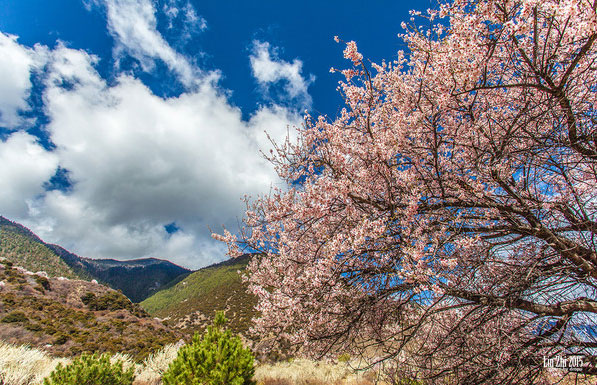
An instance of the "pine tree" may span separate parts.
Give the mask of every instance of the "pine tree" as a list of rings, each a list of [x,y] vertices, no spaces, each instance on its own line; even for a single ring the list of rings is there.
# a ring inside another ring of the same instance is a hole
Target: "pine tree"
[[[112,364],[109,355],[105,354],[100,356],[95,355],[84,354],[76,359],[70,364],[66,366],[59,364],[57,368],[51,373],[49,377],[44,379],[44,385],[132,385],[134,378],[134,368],[132,367],[125,369],[123,361],[118,360]]]
[[[213,323],[202,338],[196,332],[191,343],[181,348],[176,359],[170,364],[169,368],[162,378],[164,385],[177,385],[181,384],[194,385],[254,385],[253,377],[254,371],[254,359],[251,351],[243,346],[239,337],[232,334],[230,330],[224,328],[227,321],[222,311],[218,312]]]

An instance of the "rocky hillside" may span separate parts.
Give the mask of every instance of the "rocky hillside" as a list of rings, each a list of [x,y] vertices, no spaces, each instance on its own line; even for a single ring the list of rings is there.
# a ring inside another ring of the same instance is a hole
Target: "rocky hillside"
[[[157,320],[149,316],[144,310],[117,291],[97,283],[63,278],[52,278],[40,273],[36,274],[19,267],[4,259],[0,261],[0,340],[18,344],[27,344],[43,349],[56,356],[73,356],[85,351],[94,352],[118,352],[127,353],[139,360],[166,344],[179,340],[182,335],[170,329]]]
[[[44,271],[51,277],[57,277],[78,278],[88,280],[95,279],[113,288],[121,291],[134,302],[139,302],[146,298],[177,278],[181,279],[192,272],[190,270],[161,259],[152,258],[124,261],[119,261],[111,259],[93,259],[81,257],[57,245],[45,243],[35,234],[24,226],[0,216],[0,257],[4,257],[33,272]]]
[[[237,259],[227,261],[201,269],[189,275],[179,282],[158,292],[140,303],[145,310],[153,316],[161,318],[169,325],[188,334],[197,331],[202,331],[212,320],[216,310],[224,310],[230,322],[229,326],[234,331],[247,336],[248,330],[251,324],[251,320],[256,314],[254,307],[256,303],[256,299],[253,295],[246,292],[247,285],[242,282],[241,275],[249,260],[250,256],[246,255]]]

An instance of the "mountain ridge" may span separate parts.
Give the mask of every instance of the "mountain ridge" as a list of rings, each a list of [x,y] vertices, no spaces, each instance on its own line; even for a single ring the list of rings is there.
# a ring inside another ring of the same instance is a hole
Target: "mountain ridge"
[[[122,292],[134,302],[140,302],[180,276],[186,276],[193,271],[166,260],[152,257],[125,261],[121,261],[114,259],[95,259],[83,257],[69,251],[62,246],[45,242],[31,230],[20,224],[0,215],[0,256],[13,260],[16,264],[33,271],[44,271],[52,276],[63,276],[67,278],[79,278],[85,280],[96,280]]]

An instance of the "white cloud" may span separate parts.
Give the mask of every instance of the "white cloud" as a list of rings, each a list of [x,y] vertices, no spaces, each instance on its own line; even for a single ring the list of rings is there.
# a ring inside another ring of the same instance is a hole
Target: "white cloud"
[[[47,151],[37,143],[36,138],[24,132],[14,132],[4,142],[0,141],[0,181],[2,181],[2,188],[0,188],[0,213],[7,216],[18,217],[27,217],[31,212],[31,202],[38,195],[44,192],[43,184],[54,175],[58,162],[57,155]]]
[[[198,15],[192,5],[187,1],[183,8],[185,19],[185,24],[191,28],[196,29],[202,31],[207,29],[207,21],[202,17]]]
[[[229,104],[224,94],[208,81],[196,89],[175,97],[165,99],[155,95],[138,79],[121,75],[114,86],[108,86],[93,67],[98,59],[87,53],[58,45],[49,55],[47,86],[44,95],[45,112],[50,122],[46,128],[56,149],[50,152],[38,147],[31,163],[42,168],[33,186],[10,194],[20,202],[0,201],[0,212],[6,212],[7,207],[23,206],[16,216],[48,241],[58,243],[84,256],[130,258],[149,256],[166,257],[186,266],[197,267],[223,259],[224,247],[211,240],[208,226],[217,231],[223,223],[234,230],[243,212],[242,195],[266,192],[277,179],[270,164],[261,157],[259,149],[267,150],[269,144],[264,131],[268,131],[278,142],[285,136],[289,124],[298,124],[300,117],[281,107],[263,107],[248,121],[243,121],[241,111]],[[73,186],[67,191],[54,190],[41,195],[40,185],[51,177],[58,165],[68,170]],[[18,175],[32,173],[19,171],[2,179],[11,192]],[[163,226],[174,221],[182,229],[169,235]]]
[[[310,107],[312,101],[308,91],[309,84],[313,82],[315,78],[311,74],[307,80],[301,75],[302,67],[302,61],[296,59],[291,63],[285,61],[278,58],[276,54],[276,50],[272,48],[268,42],[253,41],[253,53],[249,56],[253,75],[261,86],[266,90],[272,85],[285,80],[284,89],[287,94],[288,98],[296,101],[301,104],[301,107]]]
[[[168,28],[170,29],[174,28],[174,21],[178,18],[180,18],[182,22],[182,35],[186,38],[190,37],[191,32],[204,31],[207,27],[207,21],[197,13],[191,3],[187,0],[184,2],[180,0],[167,0],[162,8],[164,13],[168,19]]]
[[[56,148],[48,150],[38,144],[35,137],[23,132],[15,132],[0,144],[0,214],[25,224],[47,241],[59,244],[83,256],[95,258],[113,257],[123,259],[153,256],[166,258],[185,266],[195,268],[224,259],[225,246],[211,239],[209,228],[218,231],[222,224],[234,231],[243,213],[242,195],[267,193],[272,184],[280,183],[271,166],[258,151],[268,152],[270,144],[264,130],[279,144],[302,119],[292,110],[277,105],[263,106],[245,121],[240,110],[229,103],[225,91],[218,88],[216,76],[203,73],[174,51],[156,30],[155,12],[149,0],[105,0],[110,30],[116,38],[117,47],[150,67],[154,60],[162,60],[190,87],[178,97],[164,98],[157,96],[138,79],[121,73],[110,85],[96,71],[97,57],[81,50],[70,49],[59,43],[53,50],[36,45],[35,50],[19,45],[13,36],[4,41],[15,52],[42,53],[45,61],[43,107],[49,123],[44,127]],[[297,60],[290,64],[271,57],[269,47],[263,44],[250,59],[264,85],[286,79],[290,98],[310,100],[307,91],[308,82],[301,78],[301,62]],[[54,174],[59,166],[67,171],[72,186],[65,190],[44,191],[44,185]],[[23,81],[21,86],[6,90],[14,100],[24,100],[31,85]],[[163,226],[176,222],[179,231],[169,234]],[[24,66],[30,72],[39,67],[33,61]],[[192,16],[188,8],[181,6],[180,11]],[[25,107],[17,103],[13,109]]]
[[[104,4],[107,8],[108,28],[117,43],[115,48],[116,56],[126,54],[138,60],[145,71],[151,71],[154,67],[156,59],[164,62],[170,70],[177,74],[179,79],[185,86],[190,87],[197,83],[201,71],[184,56],[173,49],[157,30],[157,22],[153,3],[149,0],[95,0]],[[170,13],[175,16],[179,13],[171,7]]]
[[[163,11],[167,18],[169,23],[168,27],[169,29],[173,28],[173,21],[178,17],[180,10],[176,4],[175,0],[171,0],[166,2],[163,6]]]
[[[30,75],[33,68],[40,65],[43,54],[37,46],[35,49],[26,48],[18,44],[16,36],[6,35],[0,32],[0,75],[0,117],[0,126],[12,129],[17,127],[24,122],[18,112],[29,109],[27,101],[31,87]]]
[[[274,104],[273,106],[263,107],[256,111],[250,120],[249,124],[252,129],[252,137],[257,148],[262,152],[267,153],[272,147],[272,141],[276,144],[281,145],[288,137],[292,143],[297,139],[297,133],[294,127],[300,126],[300,117],[295,113],[290,111],[286,108]]]

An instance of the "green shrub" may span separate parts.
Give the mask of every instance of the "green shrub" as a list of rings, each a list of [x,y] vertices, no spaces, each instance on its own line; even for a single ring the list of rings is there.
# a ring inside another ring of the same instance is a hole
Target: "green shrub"
[[[95,311],[107,310],[112,311],[124,309],[129,311],[134,315],[138,317],[148,317],[148,314],[138,305],[133,303],[125,296],[122,293],[114,291],[110,291],[98,297],[94,293],[88,292],[81,297],[81,300],[90,310]]]
[[[16,303],[15,298],[13,293],[9,293],[3,296],[2,297],[2,301],[5,306],[10,307],[14,306]]]
[[[96,300],[96,298],[95,294],[91,292],[88,292],[82,296],[80,298],[84,305],[88,306]]]
[[[48,279],[46,277],[35,275],[35,280],[43,289],[47,290],[51,290],[50,283]]]
[[[55,345],[62,345],[66,343],[69,339],[69,337],[65,334],[61,333],[57,333],[54,337],[55,337],[53,343]]]
[[[24,328],[27,330],[35,332],[40,331],[44,330],[43,329],[39,324],[35,323],[31,323],[27,322],[26,324],[25,322]]]
[[[223,328],[227,321],[223,313],[218,311],[213,325],[209,327],[202,339],[196,332],[191,343],[179,349],[177,358],[172,362],[162,378],[163,385],[177,385],[181,384],[196,385],[204,384],[215,385],[254,385],[253,377],[254,371],[254,359],[250,350],[243,347],[240,337],[232,335],[231,331]]]
[[[66,366],[59,364],[49,377],[44,379],[44,385],[132,385],[134,378],[134,368],[124,369],[122,361],[110,362],[110,356],[106,354],[100,356],[96,355],[84,354],[76,359],[70,364]]]
[[[14,311],[4,316],[0,321],[0,322],[7,323],[24,322],[29,321],[27,317],[23,312],[19,311]]]
[[[349,362],[351,357],[350,354],[346,353],[343,353],[337,357],[338,362],[346,363]]]

